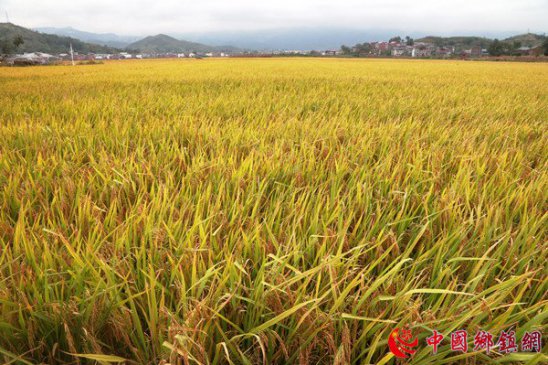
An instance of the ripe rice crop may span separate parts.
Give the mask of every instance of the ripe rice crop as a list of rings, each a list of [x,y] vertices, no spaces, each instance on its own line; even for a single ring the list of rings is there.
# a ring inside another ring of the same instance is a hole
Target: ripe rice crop
[[[97,66],[0,68],[0,361],[8,363],[103,363],[124,361],[131,364],[396,364],[386,344],[393,328],[409,325],[423,343],[434,328],[446,334],[457,329],[498,332],[514,327],[519,338],[525,330],[547,330],[548,64],[441,61],[320,59],[288,59],[168,60],[108,62]],[[546,362],[546,354],[455,353],[446,341],[435,356],[425,345],[412,357],[415,364],[439,363]]]

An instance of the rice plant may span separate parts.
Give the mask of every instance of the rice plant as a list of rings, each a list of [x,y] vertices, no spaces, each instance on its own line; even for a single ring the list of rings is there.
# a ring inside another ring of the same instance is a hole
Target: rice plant
[[[492,332],[546,330],[548,314],[547,243],[548,204],[548,64],[433,61],[322,59],[165,60],[108,62],[97,66],[0,68],[0,362],[15,364],[53,363],[64,364],[122,363],[131,364],[392,364],[401,363],[387,348],[387,339],[393,328],[409,326],[422,343],[410,363],[421,364],[510,362],[547,363],[546,350],[542,353],[454,352],[445,340],[435,356],[424,342],[434,328],[445,334],[464,328],[471,334],[481,329]]]

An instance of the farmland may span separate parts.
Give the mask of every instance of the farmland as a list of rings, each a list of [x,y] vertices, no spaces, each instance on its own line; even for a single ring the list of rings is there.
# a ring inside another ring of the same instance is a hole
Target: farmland
[[[544,362],[547,355],[530,353],[502,354],[473,351],[454,353],[446,340],[435,356],[424,342],[434,328],[446,335],[455,330],[502,332],[512,327],[520,338],[525,331],[547,330],[548,110],[548,64],[434,61],[323,59],[264,59],[113,61],[101,65],[0,68],[0,363],[84,363],[124,361],[129,364],[396,364],[386,342],[393,328],[408,326],[422,343],[413,357],[413,364],[451,362],[488,363],[494,360]]]

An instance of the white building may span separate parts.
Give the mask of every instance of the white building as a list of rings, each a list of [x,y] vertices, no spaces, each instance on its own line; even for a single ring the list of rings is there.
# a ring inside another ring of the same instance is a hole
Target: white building
[[[48,64],[59,60],[59,58],[54,56],[50,54],[39,52],[33,53],[27,53],[15,55],[11,57],[6,60],[8,64],[33,65],[39,65]]]

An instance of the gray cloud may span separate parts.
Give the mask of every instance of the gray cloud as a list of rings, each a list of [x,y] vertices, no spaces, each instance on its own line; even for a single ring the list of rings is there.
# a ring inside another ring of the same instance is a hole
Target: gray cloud
[[[67,26],[94,32],[111,32],[141,35],[145,34],[247,30],[296,27],[342,27],[362,29],[399,29],[411,32],[459,33],[516,31],[523,32],[528,31],[545,32],[548,12],[548,0],[461,0],[457,1],[439,0],[418,0],[411,2],[400,0],[339,0],[335,1],[319,0],[283,0],[259,2],[255,0],[202,0],[198,1],[182,0],[96,0],[92,1],[76,0],[0,0],[1,15],[8,10],[11,22],[29,27],[54,26],[58,27]]]

